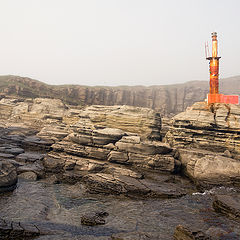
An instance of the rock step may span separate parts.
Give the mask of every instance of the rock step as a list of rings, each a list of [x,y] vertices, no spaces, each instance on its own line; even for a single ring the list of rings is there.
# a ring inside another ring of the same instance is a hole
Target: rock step
[[[7,221],[2,219],[0,219],[0,239],[4,239],[19,240],[31,239],[35,237],[39,236],[42,234],[38,227],[33,224],[22,223],[18,222]]]

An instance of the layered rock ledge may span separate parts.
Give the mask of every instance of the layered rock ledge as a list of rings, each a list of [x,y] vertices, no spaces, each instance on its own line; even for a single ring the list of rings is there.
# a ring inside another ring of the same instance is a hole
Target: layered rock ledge
[[[209,105],[205,102],[199,102],[194,104],[185,111],[179,114],[172,118],[172,125],[167,133],[165,137],[166,141],[175,147],[182,148],[196,148],[203,149],[215,152],[223,152],[227,150],[233,155],[236,156],[240,153],[240,106],[231,104],[215,104]]]
[[[52,150],[44,159],[44,165],[47,172],[56,174],[62,181],[73,182],[80,181],[84,183],[90,193],[94,193],[136,195],[162,197],[178,197],[187,193],[184,189],[176,184],[163,182],[167,179],[158,182],[145,178],[144,171],[150,171],[170,173],[176,172],[177,163],[174,158],[175,151],[167,144],[156,140],[161,138],[160,134],[161,122],[159,114],[150,109],[136,108],[124,106],[118,107],[91,106],[81,111],[77,122],[69,126],[70,133],[64,138],[51,146]]]
[[[193,180],[203,184],[222,185],[239,185],[240,181],[240,160],[239,156],[240,150],[240,105],[224,104],[215,104],[209,105],[205,102],[199,102],[190,107],[184,112],[177,115],[172,119],[172,124],[165,137],[165,142],[179,149],[178,150],[177,158],[181,163],[183,173]]]
[[[181,180],[179,176],[175,176],[178,181],[172,181],[170,175],[157,177],[159,173],[168,174],[175,174],[179,169],[179,161],[174,158],[175,150],[166,143],[161,142],[161,115],[152,109],[127,106],[103,106],[95,105],[83,108],[68,106],[56,99],[46,99],[42,98],[22,100],[21,99],[3,98],[0,102],[0,108],[5,117],[1,119],[2,133],[0,140],[0,156],[13,164],[19,177],[33,181],[50,176],[52,182],[82,183],[87,187],[88,191],[94,193],[136,195],[156,197],[179,197],[185,194],[184,186],[185,180]]]

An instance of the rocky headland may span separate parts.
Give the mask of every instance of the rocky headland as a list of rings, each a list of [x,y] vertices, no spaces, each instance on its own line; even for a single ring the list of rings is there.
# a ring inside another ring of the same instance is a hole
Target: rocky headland
[[[205,102],[196,103],[184,112],[177,115],[170,121],[161,117],[161,113],[153,109],[140,107],[91,105],[86,107],[67,105],[58,99],[39,98],[29,99],[6,97],[0,100],[0,192],[14,191],[0,196],[0,218],[4,219],[0,225],[0,238],[8,221],[13,221],[13,226],[4,236],[19,232],[15,229],[16,221],[35,227],[30,237],[35,236],[39,239],[78,239],[79,234],[84,239],[171,239],[174,233],[175,239],[199,239],[195,236],[204,236],[208,239],[237,239],[240,235],[240,225],[234,222],[240,217],[237,199],[240,180],[239,139],[240,125],[239,127],[240,106],[216,104],[209,107]],[[89,232],[86,226],[101,225]],[[170,224],[170,228],[159,223],[159,219]],[[234,193],[228,193],[230,187],[234,187]],[[27,199],[24,194],[29,195],[33,202]],[[190,216],[194,213],[196,217],[193,221]],[[24,210],[26,218],[19,214]],[[21,229],[21,237],[26,233]],[[32,206],[26,209],[26,204]],[[206,193],[202,192],[214,188]],[[183,211],[180,215],[177,211]]]
[[[192,106],[195,102],[204,101],[209,90],[209,85],[208,81],[193,81],[180,84],[167,85],[145,86],[121,86],[115,87],[99,86],[89,87],[91,86],[71,85],[62,85],[56,86],[43,83],[39,81],[24,77],[12,76],[0,76],[0,95],[2,98],[7,95],[15,96],[25,98],[45,98],[60,99],[66,104],[86,106],[95,105],[126,105],[138,107],[145,107],[154,109],[161,112],[162,116],[172,116],[178,113],[185,111],[187,107]],[[223,94],[240,94],[240,76],[230,77],[232,78],[221,79],[219,88]]]

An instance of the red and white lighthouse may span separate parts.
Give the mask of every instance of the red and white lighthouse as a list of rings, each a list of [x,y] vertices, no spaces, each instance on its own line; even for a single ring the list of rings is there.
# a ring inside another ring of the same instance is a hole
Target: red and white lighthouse
[[[228,95],[220,94],[219,91],[219,59],[222,58],[218,56],[218,46],[217,33],[213,31],[212,36],[212,56],[210,57],[206,57],[207,60],[210,60],[209,66],[210,76],[210,84],[209,93],[207,96],[207,100],[209,104],[214,103],[225,103],[238,104],[239,102],[239,96],[237,95]]]

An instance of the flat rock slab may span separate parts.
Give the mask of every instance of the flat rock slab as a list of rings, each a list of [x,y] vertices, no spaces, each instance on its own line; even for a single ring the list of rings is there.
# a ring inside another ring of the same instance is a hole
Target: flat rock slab
[[[23,153],[24,151],[24,149],[17,147],[13,146],[9,145],[11,146],[4,146],[0,147],[0,152],[13,155],[17,155]]]
[[[113,240],[148,240],[152,239],[152,240],[156,239],[161,239],[161,233],[155,232],[130,232],[126,233],[117,233],[112,235],[111,238]]]
[[[16,157],[12,154],[2,153],[0,153],[0,158],[7,159],[15,158]]]
[[[177,184],[160,182],[151,181],[146,179],[142,179],[144,180],[140,180],[142,184],[148,188],[149,190],[150,188],[150,196],[154,197],[165,198],[178,198],[183,196],[187,194],[187,191],[184,189],[178,186]]]
[[[137,196],[153,197],[168,198],[177,198],[186,195],[186,191],[175,184],[171,183],[156,182],[144,179],[137,179],[129,176],[117,174],[112,174],[98,173],[96,174],[89,174],[84,176],[82,180],[86,185],[90,193],[114,194],[118,195],[120,194],[132,196],[134,195]]]
[[[223,214],[231,218],[236,220],[240,220],[240,194],[239,194],[235,196],[223,195],[216,195],[213,203],[213,207],[215,211]]]
[[[35,147],[37,149],[48,149],[54,142],[55,141],[43,139],[36,136],[29,136],[24,139],[23,144],[26,148],[26,146]]]
[[[126,138],[119,141],[115,144],[117,148],[121,151],[146,155],[163,154],[171,153],[172,149],[168,144],[160,142],[152,141],[145,141],[138,143],[132,143],[127,140],[127,138]]]
[[[16,160],[20,161],[21,162],[34,162],[38,160],[42,160],[43,159],[45,155],[44,154],[34,153],[21,153],[23,154],[19,154],[16,158]]]

